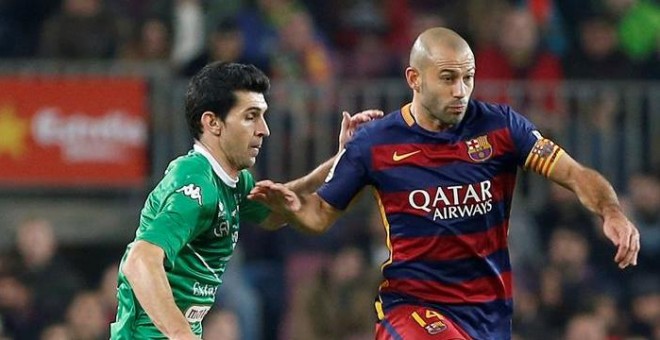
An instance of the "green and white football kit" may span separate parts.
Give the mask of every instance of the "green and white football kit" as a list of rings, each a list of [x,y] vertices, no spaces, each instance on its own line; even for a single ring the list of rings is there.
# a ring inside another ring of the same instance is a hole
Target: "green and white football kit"
[[[256,202],[248,200],[246,196],[254,186],[254,179],[247,170],[240,171],[237,180],[232,179],[203,147],[196,144],[188,154],[171,161],[162,180],[150,194],[141,213],[140,224],[134,241],[142,240],[158,246],[164,250],[166,258],[164,266],[177,305],[188,321],[194,333],[201,336],[202,330],[201,321],[213,305],[216,291],[222,282],[221,277],[238,241],[239,221],[262,222],[269,213],[268,208]],[[116,320],[111,326],[111,339],[157,339],[165,337],[156,327],[140,305],[121,269],[132,244],[129,244],[120,265],[118,292],[118,310]]]

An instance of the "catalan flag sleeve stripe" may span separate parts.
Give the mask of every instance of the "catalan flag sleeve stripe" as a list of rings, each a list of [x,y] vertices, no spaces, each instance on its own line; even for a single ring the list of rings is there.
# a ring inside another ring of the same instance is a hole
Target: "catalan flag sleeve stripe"
[[[552,141],[546,138],[542,138],[537,141],[528,156],[526,160],[524,168],[533,170],[543,176],[548,177],[552,171],[556,163],[564,152],[561,148]]]

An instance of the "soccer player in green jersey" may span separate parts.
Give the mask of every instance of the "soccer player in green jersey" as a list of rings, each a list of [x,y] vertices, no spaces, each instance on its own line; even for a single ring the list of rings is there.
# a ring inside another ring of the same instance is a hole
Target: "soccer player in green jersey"
[[[245,198],[254,186],[253,176],[246,169],[254,164],[264,138],[270,134],[264,115],[268,107],[264,95],[269,89],[269,79],[255,66],[217,62],[208,65],[192,78],[187,89],[185,110],[189,129],[195,141],[193,150],[171,162],[162,180],[149,195],[144,206],[134,241],[128,245],[120,265],[118,293],[118,311],[116,320],[111,326],[111,339],[199,339],[202,333],[201,321],[211,308],[222,275],[238,241],[239,221],[250,221],[272,229],[279,227],[286,221],[283,217],[270,212],[264,205]],[[332,158],[304,177],[288,183],[287,187],[297,192],[312,192],[322,183],[332,164]],[[340,135],[340,151],[351,136],[357,125],[383,115],[379,110],[367,110],[352,116],[344,111]]]

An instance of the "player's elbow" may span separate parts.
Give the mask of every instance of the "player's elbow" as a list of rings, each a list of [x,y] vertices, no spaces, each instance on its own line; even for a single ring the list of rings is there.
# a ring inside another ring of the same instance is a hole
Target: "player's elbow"
[[[140,265],[140,260],[135,258],[135,256],[128,255],[125,261],[122,265],[120,269],[128,281],[132,285],[135,281],[141,274]]]
[[[162,266],[164,258],[164,251],[159,247],[143,241],[137,241],[131,248],[121,268],[122,272],[130,283],[134,282],[145,275],[149,270],[150,267],[158,265]]]

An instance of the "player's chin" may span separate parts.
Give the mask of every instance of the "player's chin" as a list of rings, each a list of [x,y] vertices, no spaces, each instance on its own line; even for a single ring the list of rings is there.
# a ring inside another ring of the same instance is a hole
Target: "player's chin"
[[[459,124],[462,120],[464,116],[464,113],[455,113],[453,114],[447,114],[449,115],[445,116],[444,123],[450,125],[455,125]]]
[[[244,163],[244,168],[249,168],[255,165],[256,161],[256,155],[255,157],[251,157],[247,158],[245,162]]]
[[[249,155],[245,155],[239,159],[237,159],[237,165],[239,169],[246,169],[252,167],[256,162],[256,156]]]

